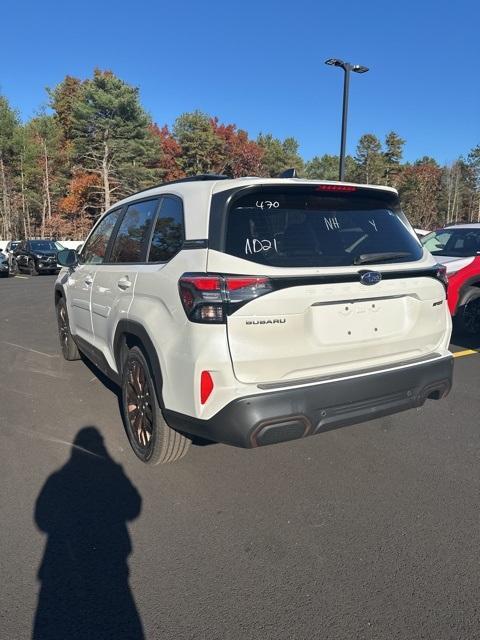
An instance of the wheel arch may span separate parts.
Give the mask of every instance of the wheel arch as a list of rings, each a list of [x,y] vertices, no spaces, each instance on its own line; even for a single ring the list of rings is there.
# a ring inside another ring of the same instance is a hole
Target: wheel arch
[[[158,402],[161,408],[164,409],[163,395],[162,391],[163,385],[163,376],[157,352],[149,335],[144,327],[140,324],[136,322],[127,320],[120,320],[116,328],[113,346],[115,361],[119,374],[121,374],[126,353],[131,347],[136,346],[141,348],[151,368]]]
[[[55,306],[56,306],[61,298],[66,298],[64,289],[62,285],[56,283],[54,291],[54,296]]]
[[[480,297],[480,273],[466,280],[462,285],[460,289],[456,309],[456,311],[460,309],[473,300]]]

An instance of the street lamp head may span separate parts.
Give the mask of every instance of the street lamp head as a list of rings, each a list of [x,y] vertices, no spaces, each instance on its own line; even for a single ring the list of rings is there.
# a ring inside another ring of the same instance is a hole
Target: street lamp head
[[[339,66],[341,67],[345,65],[344,61],[338,59],[330,58],[325,61],[325,64],[332,66]]]
[[[354,72],[362,74],[368,72],[369,70],[369,68],[365,66],[359,65],[354,65],[353,64],[352,69]]]

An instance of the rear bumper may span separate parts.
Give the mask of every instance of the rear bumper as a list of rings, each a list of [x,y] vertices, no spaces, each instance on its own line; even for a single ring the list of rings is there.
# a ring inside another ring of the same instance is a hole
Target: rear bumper
[[[223,443],[249,448],[291,440],[358,423],[423,405],[428,398],[439,399],[447,395],[451,388],[453,371],[453,358],[449,356],[427,362],[380,372],[373,372],[344,379],[335,380],[235,399],[207,421],[167,410],[164,411],[166,421],[174,428],[188,434]]]

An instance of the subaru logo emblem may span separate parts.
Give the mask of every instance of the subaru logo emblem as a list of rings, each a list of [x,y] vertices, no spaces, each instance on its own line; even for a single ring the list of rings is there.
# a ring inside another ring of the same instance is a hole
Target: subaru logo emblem
[[[365,285],[372,285],[376,284],[380,282],[382,278],[382,274],[378,272],[374,271],[365,271],[360,273],[360,282]]]

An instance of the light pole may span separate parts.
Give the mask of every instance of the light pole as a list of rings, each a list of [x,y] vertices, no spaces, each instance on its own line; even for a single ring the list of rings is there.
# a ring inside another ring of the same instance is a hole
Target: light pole
[[[345,162],[346,140],[347,124],[348,108],[350,71],[362,74],[370,70],[366,67],[361,65],[348,63],[341,60],[332,58],[325,61],[326,65],[341,67],[344,72],[344,80],[343,103],[342,120],[341,143],[340,151],[339,174],[339,180],[343,182],[345,175]]]

